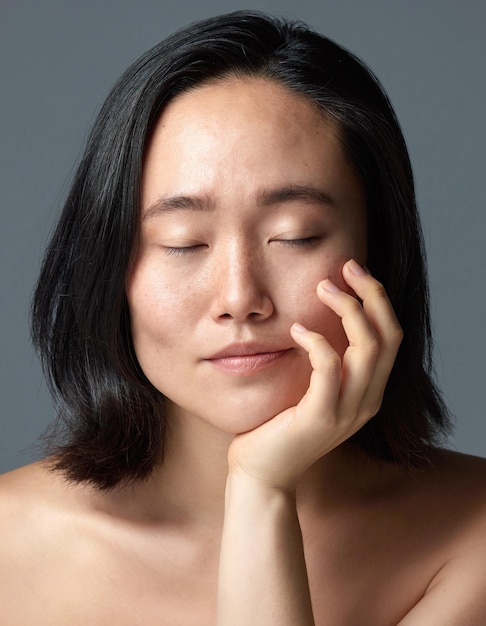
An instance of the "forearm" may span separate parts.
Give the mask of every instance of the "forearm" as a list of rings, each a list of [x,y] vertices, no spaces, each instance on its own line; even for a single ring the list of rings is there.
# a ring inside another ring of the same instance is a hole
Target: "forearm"
[[[218,615],[217,626],[314,626],[300,527],[295,504],[295,495],[260,485],[245,476],[230,474],[227,482],[225,519],[221,550],[218,592]]]

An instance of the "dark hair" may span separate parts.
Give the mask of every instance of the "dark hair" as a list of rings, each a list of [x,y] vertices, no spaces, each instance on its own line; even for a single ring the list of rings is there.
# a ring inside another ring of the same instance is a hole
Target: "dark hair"
[[[338,123],[343,148],[365,186],[369,227],[369,269],[385,286],[405,334],[379,413],[353,437],[369,455],[413,468],[430,458],[432,446],[448,426],[448,416],[431,376],[431,340],[427,284],[422,238],[414,195],[413,178],[405,143],[390,103],[373,74],[352,54],[300,23],[277,19],[258,12],[238,12],[202,21],[180,30],[141,56],[118,81],[101,110],[90,135],[63,212],[46,253],[33,302],[32,315],[33,336],[60,411],[53,464],[72,480],[90,482],[103,488],[146,477],[163,458],[164,434],[164,399],[143,374],[133,351],[125,285],[138,236],[141,175],[145,143],[164,106],[177,95],[208,81],[229,76],[255,76],[267,78],[311,99]]]

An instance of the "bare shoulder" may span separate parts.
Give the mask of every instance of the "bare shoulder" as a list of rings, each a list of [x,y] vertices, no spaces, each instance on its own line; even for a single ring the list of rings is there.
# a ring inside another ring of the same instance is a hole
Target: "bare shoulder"
[[[5,575],[5,567],[9,567],[11,572],[19,568],[27,561],[32,566],[35,562],[35,557],[45,544],[47,550],[53,547],[48,545],[50,536],[53,541],[57,534],[60,516],[63,507],[58,505],[61,500],[57,484],[58,480],[46,467],[43,463],[34,463],[0,476],[0,526],[2,530],[0,534],[0,550],[3,557],[0,561],[1,572]]]
[[[486,458],[466,454],[450,450],[440,450],[438,456],[438,467],[446,471],[450,471],[451,475],[455,475],[458,479],[465,478],[472,481],[472,484],[477,484],[481,489],[486,489],[484,479],[486,476]]]
[[[76,517],[74,504],[76,497],[75,489],[71,494],[69,485],[48,469],[44,463],[35,463],[0,476],[0,623],[34,623],[43,624],[41,617],[36,612],[41,603],[45,608],[55,605],[67,573],[70,554],[76,544],[76,524],[71,523]]]
[[[414,507],[418,521],[434,529],[425,548],[439,556],[438,567],[421,600],[399,624],[405,626],[427,623],[431,625],[453,626],[465,623],[480,626],[486,622],[486,513],[486,459],[443,450],[434,469],[429,471],[417,491]]]
[[[434,501],[438,515],[448,515],[452,522],[456,521],[455,529],[458,539],[457,548],[468,552],[469,558],[477,562],[486,579],[486,459],[445,450],[442,454],[442,461],[432,483],[435,488],[435,497]]]
[[[49,487],[49,472],[42,463],[35,463],[7,473],[0,476],[0,523],[3,531],[0,537],[0,544],[2,551],[9,548],[15,548],[15,539],[24,539],[32,536],[35,531],[40,529],[41,511],[47,508],[52,498]],[[22,537],[25,532],[26,537]]]
[[[53,514],[57,508],[64,508],[58,505],[65,504],[68,486],[61,487],[63,482],[60,477],[51,472],[43,461],[19,468],[19,469],[0,475],[0,522],[3,529],[9,531],[10,539],[25,532],[32,533],[44,530],[41,522],[44,514]],[[5,537],[0,537],[0,542],[5,540]],[[9,541],[9,546],[13,542]]]
[[[482,537],[486,541],[486,459],[441,449],[436,456],[435,463],[429,468],[410,477],[405,493],[409,496],[412,505],[411,509],[419,520],[422,516],[426,520],[435,519],[437,524],[457,540],[458,544],[474,537]]]
[[[438,455],[436,464],[429,471],[424,484],[426,492],[429,492],[433,502],[436,502],[434,495],[442,500],[442,507],[453,508],[460,506],[466,518],[471,521],[484,519],[486,512],[486,459],[443,449]]]

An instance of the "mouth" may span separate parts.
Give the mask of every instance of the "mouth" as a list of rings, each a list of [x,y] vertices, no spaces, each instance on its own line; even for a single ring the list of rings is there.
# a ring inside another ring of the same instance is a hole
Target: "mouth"
[[[243,344],[230,346],[212,356],[206,360],[217,369],[228,374],[243,375],[250,375],[271,367],[285,357],[291,352],[292,348],[282,349],[277,349],[249,344]]]

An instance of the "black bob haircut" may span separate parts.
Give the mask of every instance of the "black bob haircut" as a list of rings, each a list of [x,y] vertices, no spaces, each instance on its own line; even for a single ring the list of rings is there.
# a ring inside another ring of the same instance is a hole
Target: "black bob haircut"
[[[145,145],[155,124],[167,103],[179,94],[216,79],[231,77],[263,77],[311,100],[338,124],[343,149],[365,188],[368,216],[368,266],[375,277],[385,286],[405,335],[378,413],[352,439],[371,456],[414,469],[431,459],[433,448],[449,428],[449,417],[431,377],[431,337],[427,283],[422,236],[415,200],[413,177],[405,142],[389,101],[372,72],[349,52],[299,22],[288,22],[257,12],[241,11],[200,21],[173,34],[140,57],[116,83],[101,110],[90,135],[59,222],[44,259],[32,306],[32,335],[58,407],[58,421],[50,436],[53,467],[63,472],[72,481],[88,482],[104,489],[146,478],[163,459],[165,433],[163,396],[146,379],[134,355],[125,287],[139,232],[141,179]]]

